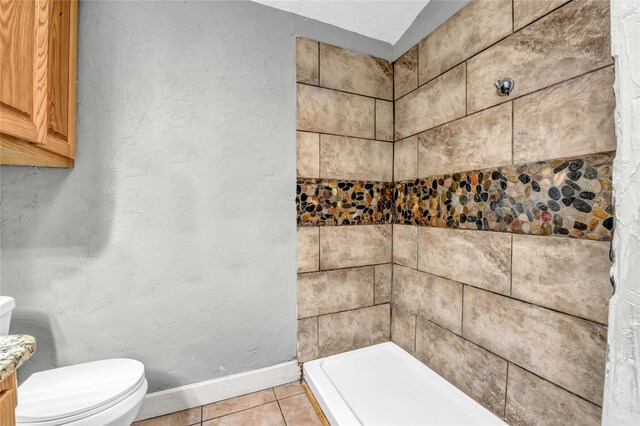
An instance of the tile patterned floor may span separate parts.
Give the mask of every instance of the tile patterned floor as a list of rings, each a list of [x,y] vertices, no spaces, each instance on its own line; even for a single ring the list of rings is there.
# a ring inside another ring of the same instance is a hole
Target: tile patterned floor
[[[133,426],[189,426],[193,425],[210,426],[323,426],[300,382],[293,382],[284,385],[210,404],[134,423]]]

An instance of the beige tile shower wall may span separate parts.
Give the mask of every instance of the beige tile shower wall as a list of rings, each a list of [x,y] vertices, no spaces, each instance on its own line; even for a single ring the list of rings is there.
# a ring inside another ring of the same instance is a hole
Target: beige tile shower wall
[[[564,424],[597,425],[600,421],[605,359],[606,321],[611,288],[608,279],[608,242],[550,236],[513,235],[505,233],[394,225],[391,339],[511,425]],[[394,171],[396,181],[464,171],[614,151],[613,112],[613,72],[609,41],[609,0],[475,0],[398,59],[395,64],[395,148]],[[493,82],[507,76],[515,78],[515,89],[509,97],[498,97]]]
[[[611,64],[610,42],[609,2],[604,0],[576,0],[565,5],[468,60],[467,108],[469,112],[474,112],[508,100],[508,98],[496,96],[496,92],[491,83],[505,76],[511,76],[516,82],[511,97],[521,96]]]
[[[297,178],[393,182],[393,65],[387,61],[300,37],[297,41]],[[298,297],[298,352],[300,362],[390,340],[390,305],[392,289],[392,224],[373,225],[298,227],[297,239]]]

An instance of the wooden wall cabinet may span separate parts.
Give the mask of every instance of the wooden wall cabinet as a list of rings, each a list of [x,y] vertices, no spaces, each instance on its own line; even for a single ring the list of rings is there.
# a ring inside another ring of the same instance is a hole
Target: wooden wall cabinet
[[[78,0],[0,0],[0,162],[4,165],[16,165],[62,167],[73,167],[75,156],[77,38]]]

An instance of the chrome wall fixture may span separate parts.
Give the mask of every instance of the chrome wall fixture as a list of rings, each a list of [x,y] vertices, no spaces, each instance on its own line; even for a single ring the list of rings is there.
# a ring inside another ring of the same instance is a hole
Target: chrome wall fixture
[[[616,289],[616,285],[615,280],[613,268],[614,268],[614,265],[612,265],[609,271],[609,274],[610,282],[612,286],[612,295],[615,294]],[[614,262],[615,258],[614,259],[613,240],[613,236],[610,244],[609,257],[610,262]]]
[[[498,80],[495,84],[496,89],[499,96],[506,96],[510,94],[513,89],[514,85],[515,84],[513,79],[509,77],[506,77],[501,80]]]

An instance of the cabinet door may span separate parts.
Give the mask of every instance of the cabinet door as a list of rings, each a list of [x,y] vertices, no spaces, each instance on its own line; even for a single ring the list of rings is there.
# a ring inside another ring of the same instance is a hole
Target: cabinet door
[[[15,426],[15,409],[17,405],[17,388],[16,375],[15,371],[13,373],[0,382],[0,426]]]
[[[47,89],[48,59],[48,31],[49,7],[48,0],[0,0],[0,132],[36,143],[46,144],[48,121]]]
[[[75,158],[76,77],[77,59],[77,22],[78,4],[76,0],[49,0],[49,33],[48,62],[48,116],[47,143],[54,145],[61,145],[57,152],[70,158]]]

